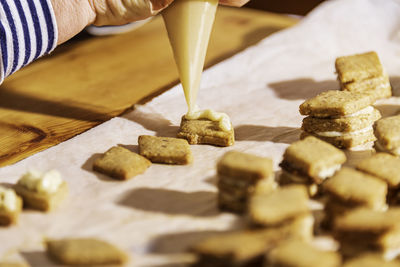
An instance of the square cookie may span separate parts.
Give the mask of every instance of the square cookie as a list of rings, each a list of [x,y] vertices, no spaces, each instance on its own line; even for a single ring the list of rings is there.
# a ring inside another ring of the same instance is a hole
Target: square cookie
[[[383,69],[380,61],[376,52],[372,51],[366,53],[346,56],[338,57],[335,62],[335,65],[338,76],[341,83],[346,83],[363,80],[375,77],[381,76],[383,73]]]
[[[53,170],[46,172],[30,171],[24,174],[18,181],[14,188],[18,195],[20,195],[23,199],[24,206],[43,211],[51,211],[58,207],[63,200],[67,197],[68,193],[68,186],[66,182],[61,178],[61,174],[57,170]]]
[[[118,146],[116,146],[111,148],[107,151],[101,156],[95,160],[93,166],[93,170],[94,170],[107,175],[113,178],[121,180],[126,180],[131,178],[139,174],[144,173],[147,168],[151,165],[150,161],[144,157],[125,148]]]
[[[232,150],[224,154],[222,158],[218,161],[217,166],[217,173],[220,175],[228,176],[228,177],[252,181],[253,183],[263,178],[270,178],[273,174],[273,168],[271,159],[250,154]]]
[[[13,189],[8,189],[1,186],[0,187],[0,226],[8,226],[17,223],[19,215],[22,209],[22,204],[23,206],[22,200],[15,192]]]
[[[193,120],[189,120],[184,117],[182,117],[180,128],[176,137],[185,139],[191,144],[207,144],[219,146],[230,146],[234,144],[234,133],[233,126],[230,131],[225,131],[220,128],[218,121],[214,121],[203,119]]]
[[[90,238],[78,238],[74,239],[47,240],[47,252],[50,257],[59,263],[73,265],[103,265],[108,264],[123,265],[127,260],[127,255],[122,251],[120,249],[109,243],[101,240]]]
[[[264,253],[278,242],[287,238],[288,233],[283,231],[263,230],[258,230],[256,231],[243,231],[219,234],[202,240],[193,246],[190,250],[198,256],[198,261],[194,266],[198,267],[219,266],[224,266],[228,267],[235,266],[263,266]]]
[[[354,92],[359,92],[372,95],[376,99],[388,98],[392,96],[392,89],[388,75],[384,74],[380,76],[368,79],[359,81],[352,82],[344,84],[341,84],[342,89]]]
[[[300,113],[303,115],[309,115],[315,117],[331,117],[344,116],[348,115],[353,114],[373,104],[374,99],[371,95],[355,92],[332,90],[321,93],[306,101],[300,105]]]
[[[139,154],[145,157],[154,163],[179,164],[183,165],[191,163],[193,159],[190,147],[187,141],[183,139],[166,137],[160,137],[145,135],[141,135],[143,136],[139,136],[138,142],[139,146]]]
[[[320,183],[328,177],[333,175],[341,166],[346,160],[345,153],[330,144],[311,136],[309,136],[302,140],[294,142],[288,147],[284,153],[282,162],[280,165],[284,170],[297,175],[305,175],[311,178],[316,183]]]
[[[14,188],[18,195],[20,195],[23,199],[24,206],[28,207],[42,211],[48,212],[56,209],[67,196],[69,191],[67,183],[64,180],[59,187],[56,192],[47,194],[48,193],[43,193],[32,190],[23,185],[17,183]]]
[[[307,243],[306,242],[294,239],[290,239],[282,242],[276,247],[270,251],[267,255],[268,266],[293,267],[322,267],[320,266],[329,267],[337,267],[341,266],[341,256],[337,252],[331,251],[326,251],[320,250]]]
[[[258,194],[251,197],[249,205],[249,211],[250,219],[254,225],[265,226],[275,226],[294,219],[299,216],[309,214],[310,210],[308,204],[309,197],[306,187],[299,185],[292,185],[280,188],[268,194]]]
[[[375,149],[378,151],[390,153],[396,156],[400,156],[400,115],[395,115],[397,116],[393,116],[381,119],[375,122],[374,129],[374,133],[377,139],[375,143]]]
[[[399,267],[400,265],[400,261],[396,260],[392,261],[388,261],[384,259],[382,255],[378,253],[366,253],[356,257],[352,258],[345,262],[343,266],[344,267],[378,267],[376,266],[383,267]]]
[[[377,210],[381,210],[386,208],[387,184],[378,178],[353,169],[346,167],[344,167],[323,184],[323,190],[329,195],[342,202],[371,208]]]
[[[379,111],[371,106],[366,107],[368,108],[364,108],[360,114],[354,116],[348,117],[328,118],[319,118],[310,116],[303,119],[302,126],[302,130],[309,132],[339,132],[343,134],[361,130],[371,126],[376,121],[382,117]]]
[[[399,187],[400,183],[400,158],[394,156],[390,154],[384,153],[377,153],[368,158],[365,159],[358,163],[356,167],[359,170],[369,174],[377,177],[381,179],[387,183],[389,188],[395,188]]]

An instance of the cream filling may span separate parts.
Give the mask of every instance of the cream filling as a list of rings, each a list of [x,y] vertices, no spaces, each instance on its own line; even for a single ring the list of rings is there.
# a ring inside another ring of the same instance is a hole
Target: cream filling
[[[17,196],[14,190],[3,188],[5,187],[0,187],[0,209],[4,209],[8,211],[15,211],[17,208]]]
[[[318,178],[325,180],[325,179],[334,175],[336,171],[340,170],[340,169],[342,165],[341,164],[337,164],[332,166],[321,170],[317,175]],[[293,182],[303,183],[305,182],[305,178],[302,177],[283,170],[283,172],[291,178]]]
[[[43,173],[36,171],[29,171],[19,179],[18,184],[23,186],[30,190],[36,191],[40,193],[50,194],[57,192],[63,181],[59,172],[55,170],[53,170]]]
[[[186,119],[194,120],[201,119],[205,119],[219,122],[219,128],[225,131],[230,131],[232,126],[231,127],[231,122],[229,117],[227,114],[219,112],[214,111],[210,109],[200,110],[196,106],[193,111],[188,111],[188,112],[185,116]]]
[[[375,144],[375,146],[378,151],[390,153],[396,155],[396,156],[400,156],[400,147],[394,148],[395,149],[390,149],[384,148],[382,144],[378,141],[376,141]]]
[[[323,137],[338,137],[353,136],[361,134],[368,132],[373,131],[373,127],[371,126],[369,126],[362,129],[356,131],[348,132],[329,131],[323,132],[315,132],[315,134],[316,134]]]
[[[342,116],[339,117],[354,117],[362,115],[367,115],[367,114],[369,115],[373,113],[374,109],[372,106],[369,106],[365,108],[358,111],[354,113]]]

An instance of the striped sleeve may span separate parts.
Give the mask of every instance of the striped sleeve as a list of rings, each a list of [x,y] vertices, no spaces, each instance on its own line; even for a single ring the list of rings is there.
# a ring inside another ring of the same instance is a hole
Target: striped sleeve
[[[57,46],[57,27],[55,15],[51,4],[51,0],[0,0],[0,48],[1,52],[0,69],[0,83],[8,76],[43,55],[50,53]]]

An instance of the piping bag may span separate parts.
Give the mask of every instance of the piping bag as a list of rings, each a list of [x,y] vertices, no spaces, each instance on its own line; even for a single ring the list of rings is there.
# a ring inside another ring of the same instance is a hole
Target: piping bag
[[[200,85],[201,75],[203,70],[206,53],[218,4],[218,0],[176,0],[168,7],[162,13],[175,59],[188,108],[188,114],[197,110],[196,101],[198,90]]]

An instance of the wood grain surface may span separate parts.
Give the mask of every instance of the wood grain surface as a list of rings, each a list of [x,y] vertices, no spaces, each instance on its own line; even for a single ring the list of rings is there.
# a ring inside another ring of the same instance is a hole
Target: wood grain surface
[[[82,36],[59,47],[49,56],[41,59],[11,76],[0,87],[0,166],[6,166],[66,140],[120,114],[129,109],[136,103],[143,103],[178,83],[178,75],[161,17],[157,17],[144,26],[132,32],[116,36],[98,37]],[[272,33],[295,24],[296,20],[289,17],[248,9],[239,9],[220,7],[217,14],[214,30],[210,42],[206,63],[207,67],[227,58],[264,38]]]

